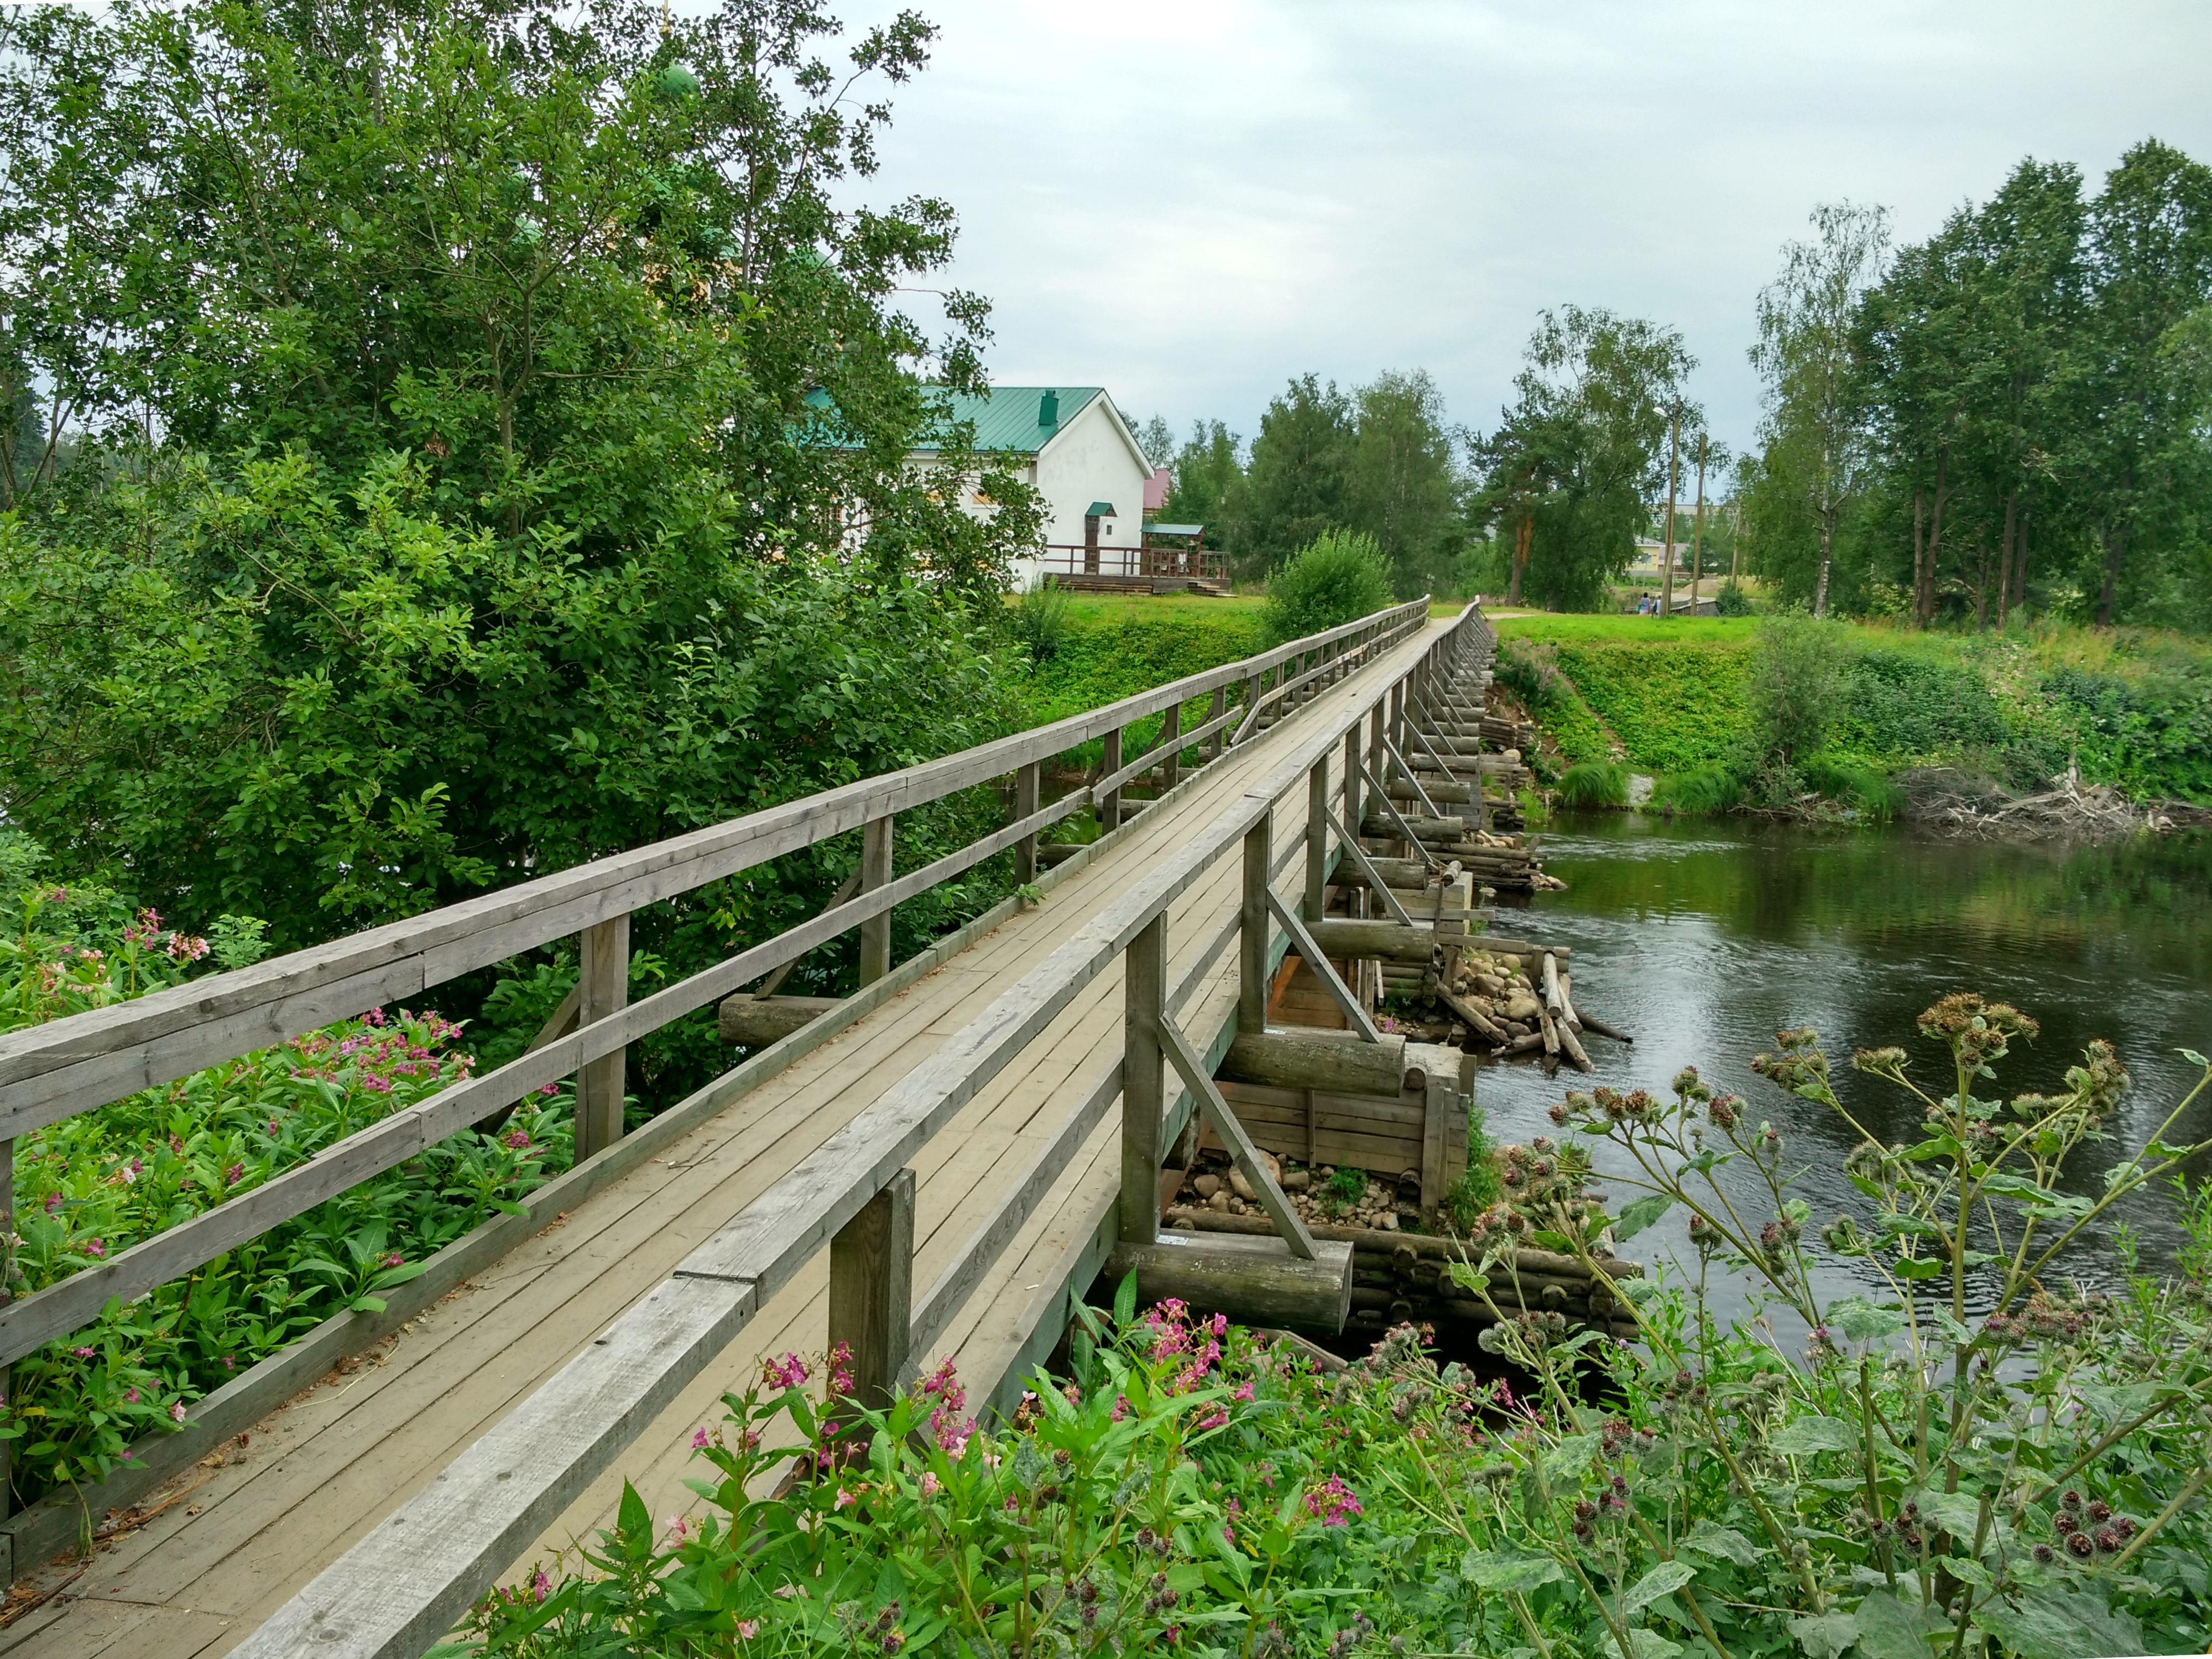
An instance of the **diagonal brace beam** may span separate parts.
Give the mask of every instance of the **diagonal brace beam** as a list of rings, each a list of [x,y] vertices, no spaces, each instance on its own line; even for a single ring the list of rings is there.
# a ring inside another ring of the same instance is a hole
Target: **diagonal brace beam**
[[[1285,926],[1299,955],[1304,959],[1364,1042],[1380,1043],[1382,1035],[1358,1000],[1346,985],[1316,944],[1302,918],[1270,887],[1267,896],[1270,909]]]
[[[1347,854],[1370,889],[1378,894],[1395,919],[1407,926],[1414,925],[1409,914],[1383,881],[1372,863],[1341,818],[1331,812],[1327,820],[1341,838],[1342,850]]]
[[[1408,763],[1386,735],[1383,740],[1384,750],[1411,786],[1431,817],[1441,817],[1444,816],[1428,796]],[[1408,726],[1414,726],[1413,721],[1408,720]],[[1415,726],[1415,735],[1419,735]]]
[[[1389,800],[1387,789],[1364,761],[1360,764],[1361,774],[1375,793],[1376,801],[1397,825],[1402,836],[1415,853],[1432,871],[1440,869],[1439,861],[1419,840],[1404,817]]]
[[[1158,1025],[1162,1042],[1173,1066],[1196,1099],[1200,1112],[1220,1137],[1294,1256],[1310,1261],[1316,1257],[1313,1238],[1284,1194],[1268,1173],[1255,1146],[1219,1092],[1218,1087],[1179,1027],[1164,1016]]]

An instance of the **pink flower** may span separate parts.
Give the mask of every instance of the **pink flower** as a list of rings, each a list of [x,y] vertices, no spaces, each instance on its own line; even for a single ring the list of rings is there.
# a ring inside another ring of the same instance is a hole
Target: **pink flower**
[[[105,1254],[104,1240],[98,1238],[88,1238],[82,1243],[82,1249],[85,1254],[95,1258],[104,1257]]]
[[[926,1498],[934,1496],[940,1489],[940,1484],[933,1471],[924,1471],[920,1485],[921,1495]]]
[[[1248,1380],[1238,1386],[1232,1395],[1232,1399],[1237,1401],[1249,1401],[1254,1398],[1255,1389],[1253,1382]]]
[[[243,1163],[234,1163],[225,1170],[222,1178],[225,1185],[234,1184],[243,1176]]]
[[[386,1019],[382,1008],[379,1006],[373,1006],[362,1017],[370,1026],[381,1027],[385,1024]]]
[[[61,1194],[58,1191],[49,1194],[45,1201],[44,1209],[49,1214],[58,1212],[62,1206],[63,1201]]]
[[[180,1424],[185,1420],[186,1408],[181,1401],[172,1403],[168,1409],[171,1419],[175,1422]]]
[[[850,1488],[840,1487],[836,1492],[833,1503],[833,1509],[841,1510],[854,1504],[858,1500],[855,1494]]]
[[[836,1345],[828,1357],[831,1391],[842,1396],[850,1395],[854,1388],[851,1369],[852,1357],[848,1343],[841,1341]]]
[[[1212,1413],[1197,1421],[1194,1427],[1196,1431],[1205,1431],[1224,1425],[1229,1422],[1229,1415],[1225,1409],[1218,1409]]]
[[[382,1265],[388,1269],[404,1265],[404,1258],[401,1253],[395,1251],[387,1254],[383,1259]]]
[[[140,1396],[140,1390],[134,1385],[125,1390],[123,1397],[125,1403],[134,1404],[138,1402]]]
[[[537,1091],[542,1097],[551,1097],[558,1093],[558,1084],[550,1083],[540,1087]],[[465,1058],[463,1064],[466,1065],[470,1062]]]
[[[546,1572],[541,1568],[533,1574],[532,1583],[535,1600],[542,1603],[551,1594],[551,1583]]]
[[[693,1449],[704,1449],[709,1443],[709,1437],[707,1430],[702,1426],[696,1430],[690,1443]]]
[[[1363,1508],[1356,1496],[1340,1477],[1332,1475],[1326,1483],[1308,1492],[1304,1498],[1304,1507],[1309,1514],[1321,1518],[1324,1526],[1338,1526],[1346,1524],[1349,1517],[1363,1513]]]
[[[80,1358],[90,1358],[95,1356],[95,1350],[89,1346],[78,1346],[73,1350],[74,1356]]]
[[[750,1640],[757,1634],[759,1628],[759,1620],[738,1620],[736,1626],[738,1634],[744,1639]]]
[[[763,1361],[763,1378],[772,1386],[780,1389],[793,1389],[805,1385],[810,1375],[807,1366],[795,1353],[787,1352],[781,1361]]]
[[[531,1147],[532,1142],[528,1129],[518,1127],[501,1138],[501,1144],[513,1150],[520,1151]]]
[[[689,1539],[690,1530],[687,1520],[682,1516],[671,1516],[667,1524],[668,1535],[673,1541],[681,1542]]]

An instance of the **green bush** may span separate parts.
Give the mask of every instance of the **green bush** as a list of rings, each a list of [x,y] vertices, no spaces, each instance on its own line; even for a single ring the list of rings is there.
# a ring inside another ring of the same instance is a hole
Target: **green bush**
[[[1568,762],[1603,761],[1610,755],[1602,731],[1589,708],[1559,670],[1558,645],[1509,635],[1501,641],[1493,671],[1497,681],[1516,696]],[[1546,758],[1540,753],[1523,757],[1540,774]]]
[[[1493,1317],[1478,1340],[1510,1374],[1495,1382],[1435,1358],[1407,1325],[1335,1376],[1174,1301],[1139,1314],[1133,1275],[1118,1289],[1112,1320],[1078,1307],[1064,1375],[1036,1371],[1012,1422],[978,1426],[949,1361],[880,1413],[839,1403],[836,1353],[823,1395],[796,1354],[766,1363],[761,1385],[725,1397],[725,1427],[695,1434],[696,1510],[659,1523],[632,1488],[579,1572],[536,1571],[475,1608],[453,1658],[569,1659],[580,1655],[1168,1655],[1319,1659],[1406,1653],[1679,1659],[1680,1656],[2021,1659],[2204,1650],[2212,1360],[2212,1201],[2183,1194],[2188,1245],[2163,1277],[2120,1263],[2110,1294],[2057,1286],[2059,1252],[2205,1148],[2151,1144],[2095,1186],[2062,1170],[2115,1115],[2125,1075],[2110,1048],[2093,1044],[2056,1096],[1982,1101],[2008,1042],[2034,1033],[2018,1011],[1960,995],[1929,1009],[1919,1027],[1945,1048],[1932,1091],[1908,1080],[1901,1048],[1860,1053],[1854,1066],[1908,1095],[1898,1145],[1871,1142],[1836,1098],[1814,1032],[1788,1031],[1752,1070],[1840,1126],[1858,1215],[1818,1226],[1795,1185],[1808,1161],[1750,1105],[1682,1070],[1668,1093],[1571,1092],[1551,1115],[1571,1134],[1500,1150],[1501,1202],[1475,1214],[1449,1281]],[[1633,1342],[1550,1310],[1521,1273],[1526,1246],[1583,1255],[1607,1226],[1624,1243],[1679,1208],[1694,1264],[1618,1280],[1611,1310]],[[1784,1346],[1768,1318],[1728,1320],[1705,1287],[1720,1277],[1787,1309],[1804,1337]],[[1608,1218],[1588,1195],[1597,1151],[1613,1185],[1644,1194]],[[1966,1247],[1984,1212],[2008,1248],[1992,1258]]]
[[[1739,617],[1752,615],[1753,607],[1749,596],[1738,583],[1732,580],[1723,584],[1715,599],[1716,615],[1725,617]]]
[[[1582,762],[1569,768],[1559,779],[1559,790],[1564,805],[1575,807],[1625,807],[1628,803],[1628,769],[1621,763],[1610,762]]]
[[[1848,802],[1866,817],[1886,821],[1902,810],[1905,793],[1880,771],[1824,755],[1806,759],[1796,769],[1804,786],[1829,799]]]
[[[572,1128],[566,1091],[526,1102],[495,1135],[465,1132],[241,1245],[195,1272],[124,1304],[112,1301],[88,1324],[15,1362],[5,1402],[13,1492],[18,1503],[104,1476],[139,1438],[177,1427],[187,1407],[320,1322],[349,1309],[381,1310],[380,1292],[416,1276],[423,1260],[568,1165]],[[14,1164],[13,1292],[19,1297],[59,1283],[305,1163],[338,1141],[471,1074],[459,1027],[434,1012],[380,1010],[68,1118],[17,1140]],[[210,939],[182,933],[101,888],[28,882],[37,850],[15,832],[0,832],[0,872],[9,915],[0,933],[0,1030],[18,1030],[179,984],[203,957],[234,969],[258,955],[254,927],[233,916]]]
[[[2003,717],[1985,679],[1972,668],[1932,659],[1925,655],[1877,647],[1865,651],[1850,662],[1840,689],[1839,707],[1829,736],[1838,748],[1903,763],[1952,757],[1966,749],[2001,744],[2007,736]]]
[[[1268,576],[1264,617],[1270,638],[1277,644],[1310,635],[1385,609],[1394,603],[1390,563],[1375,538],[1360,532],[1331,531],[1319,536]]]
[[[1061,648],[1070,629],[1070,602],[1068,595],[1048,574],[1033,587],[1021,594],[1011,607],[1011,623],[1014,637],[1028,658],[1032,675],[1052,661]]]
[[[1724,766],[1711,765],[1680,773],[1663,774],[1656,778],[1648,809],[1688,816],[1711,816],[1727,811],[1743,803],[1746,793],[1743,781],[1735,771]]]
[[[1766,617],[1760,623],[1750,686],[1752,711],[1765,751],[1786,763],[1794,763],[1821,749],[1836,715],[1849,665],[1844,625],[1796,611]]]

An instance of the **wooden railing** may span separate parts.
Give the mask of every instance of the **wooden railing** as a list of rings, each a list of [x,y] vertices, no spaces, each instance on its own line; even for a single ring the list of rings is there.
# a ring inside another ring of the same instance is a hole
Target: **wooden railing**
[[[457,1084],[332,1146],[264,1182],[49,1287],[0,1307],[0,1368],[88,1323],[112,1297],[128,1300],[185,1273],[566,1076],[578,1076],[576,1162],[603,1153],[620,1133],[625,1047],[857,927],[862,930],[862,981],[889,967],[888,915],[893,907],[1012,847],[1018,883],[1035,878],[1038,833],[1090,805],[1112,827],[1124,787],[1148,771],[1173,784],[1185,750],[1202,745],[1217,757],[1246,711],[1297,680],[1349,672],[1422,626],[1425,605],[1401,606],[1073,718],[314,947],[0,1037],[0,1170],[9,1167],[15,1139],[75,1115],[386,1003],[417,997],[434,986],[568,936],[581,939],[581,1024],[498,1069]],[[859,892],[809,921],[635,1003],[626,1003],[629,919],[634,911],[858,828],[865,836]],[[1012,774],[1014,821],[975,842],[902,876],[893,873],[892,826],[897,814]],[[1089,787],[1040,806],[1043,763],[1097,738],[1106,750],[1099,776]],[[1141,756],[1123,759],[1123,734],[1131,726],[1164,714],[1162,737]],[[1183,705],[1211,693],[1211,712],[1192,732],[1179,729]]]
[[[1156,546],[1138,547],[1102,546],[1092,548],[1079,544],[1047,544],[1039,564],[1044,574],[1063,575],[1103,575],[1132,579],[1185,577],[1225,584],[1231,580],[1229,556],[1219,550]]]
[[[853,1349],[855,1396],[871,1402],[896,1386],[908,1358],[939,1334],[1118,1099],[1122,1103],[1122,1166],[1112,1227],[1121,1237],[1157,1236],[1160,1155],[1197,1109],[1235,1135],[1194,1040],[1179,1023],[1231,945],[1240,945],[1235,1029],[1264,1028],[1268,965],[1313,913],[1344,823],[1358,823],[1391,749],[1404,750],[1408,708],[1449,687],[1484,646],[1480,613],[1470,606],[1455,625],[1305,731],[1274,768],[1170,856],[1142,870],[1116,897],[936,1051],[811,1152],[428,1486],[315,1579],[235,1651],[248,1659],[313,1651],[356,1659],[412,1659],[429,1646],[820,1250],[830,1249],[829,1338]],[[1122,1053],[1072,1080],[1070,1107],[1049,1141],[1004,1189],[954,1262],[918,1297],[911,1289],[914,1177],[908,1163],[1098,976],[1126,956]],[[1321,689],[1297,659],[1329,653],[1338,676],[1371,661],[1421,627],[1425,601],[1243,665],[1213,684],[1275,672],[1285,698]],[[1170,983],[1165,942],[1168,908],[1226,856],[1243,859],[1242,893],[1218,919],[1197,918],[1203,943]],[[1110,730],[1207,690],[1204,675],[1091,718]],[[1278,800],[1304,790],[1304,829],[1279,848],[1273,829]],[[1153,756],[1250,716],[1231,709],[1187,736],[1164,735]],[[1303,854],[1302,896],[1278,892],[1275,882]],[[1065,747],[1072,722],[1047,742]]]

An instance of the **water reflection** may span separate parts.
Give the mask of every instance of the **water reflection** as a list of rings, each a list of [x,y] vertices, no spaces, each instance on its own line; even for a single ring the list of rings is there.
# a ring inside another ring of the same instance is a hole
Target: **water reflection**
[[[1829,1113],[1778,1092],[1747,1066],[1784,1026],[1814,1025],[1838,1066],[1837,1093],[1870,1129],[1889,1139],[1918,1139],[1917,1102],[1844,1066],[1852,1048],[1900,1044],[1930,1093],[1948,1091],[1936,1049],[1913,1031],[1915,1016],[1944,993],[1969,989],[2014,1004],[2042,1022],[2041,1039],[2000,1069],[2003,1094],[2052,1090],[2092,1038],[2112,1040],[2135,1079],[2105,1143],[2078,1154],[2071,1183],[2076,1191],[2102,1191],[2102,1172],[2154,1129],[2198,1075],[2177,1048],[2212,1052],[2212,843],[2200,838],[2076,848],[1956,842],[1901,830],[1826,832],[1756,823],[1676,824],[1635,815],[1601,814],[1567,817],[1543,837],[1547,867],[1569,884],[1498,927],[1574,947],[1576,1002],[1638,1037],[1632,1049],[1591,1039],[1599,1081],[1659,1090],[1687,1063],[1786,1132],[1816,1228],[1839,1212],[1868,1208],[1840,1170],[1853,1138]],[[2165,1194],[2137,1194],[2069,1249],[2062,1275],[2102,1287],[2117,1279],[2124,1232],[2138,1242],[2146,1265],[2169,1261],[2179,1235]],[[1476,1086],[1495,1136],[1523,1140],[1548,1128],[1543,1115],[1572,1077],[1548,1080],[1533,1066],[1488,1068]],[[1679,1213],[1637,1241],[1630,1254],[1690,1261]],[[2212,1133],[2212,1101],[2202,1101],[2168,1138],[2185,1141]],[[1856,1287],[1847,1262],[1832,1270],[1831,1291]]]

